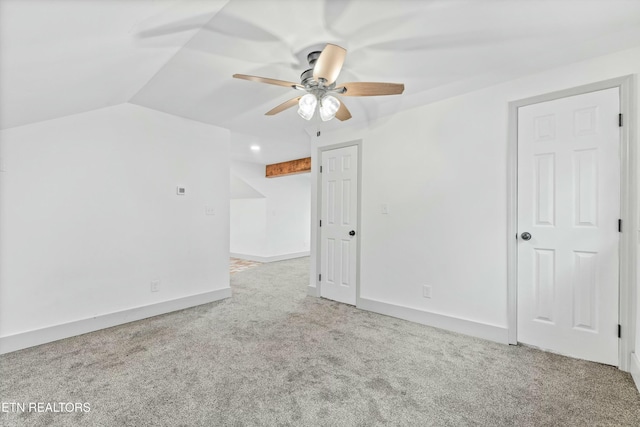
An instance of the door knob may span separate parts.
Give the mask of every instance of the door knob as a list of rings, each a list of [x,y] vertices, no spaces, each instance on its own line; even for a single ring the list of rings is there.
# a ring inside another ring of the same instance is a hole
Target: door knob
[[[355,236],[356,232],[353,230],[352,229],[349,233],[350,236]]]
[[[521,234],[521,238],[526,241],[530,240],[532,236],[529,232],[524,232]]]

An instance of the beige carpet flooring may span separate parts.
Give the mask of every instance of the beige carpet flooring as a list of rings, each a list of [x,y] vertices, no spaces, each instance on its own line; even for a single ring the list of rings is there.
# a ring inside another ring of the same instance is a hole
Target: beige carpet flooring
[[[90,412],[68,413],[0,413],[1,426],[436,426],[640,426],[640,396],[628,374],[612,367],[563,357],[520,346],[506,346],[355,309],[350,306],[306,296],[309,258],[265,264],[232,275],[233,298],[0,356],[1,375],[0,394],[2,402],[89,402]]]

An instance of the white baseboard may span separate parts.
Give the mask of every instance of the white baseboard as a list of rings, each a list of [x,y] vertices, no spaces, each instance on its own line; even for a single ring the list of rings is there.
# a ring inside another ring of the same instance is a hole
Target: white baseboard
[[[308,285],[308,296],[317,297],[319,297],[318,293],[318,288],[315,286]]]
[[[640,360],[638,357],[637,353],[633,352],[635,353],[631,353],[630,358],[630,372],[637,388],[640,392]]]
[[[230,253],[231,258],[236,258],[264,263],[287,260],[297,258],[310,256],[310,251],[304,251],[306,252],[301,252],[284,254],[272,256],[266,256],[268,257],[254,255],[235,253]]]
[[[34,346],[107,328],[138,320],[208,303],[231,297],[231,288],[222,289],[139,307],[97,316],[26,332],[0,337],[0,354],[7,353]]]
[[[480,338],[504,344],[508,344],[508,331],[506,327],[500,327],[464,319],[429,312],[383,302],[364,298],[358,298],[357,308],[374,312],[434,327]]]

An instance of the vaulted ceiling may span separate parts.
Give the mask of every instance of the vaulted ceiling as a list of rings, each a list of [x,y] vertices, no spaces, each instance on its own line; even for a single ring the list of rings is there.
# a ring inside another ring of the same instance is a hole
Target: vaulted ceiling
[[[309,149],[307,135],[323,130],[365,123],[409,108],[563,64],[640,45],[640,0],[629,0],[275,0],[0,0],[0,128],[9,128],[127,102],[233,130],[232,153],[245,160],[277,161],[305,154]],[[231,74],[242,73],[295,81],[308,66],[305,55],[329,42],[345,47],[348,54],[338,82],[357,81],[403,82],[406,89],[404,95],[343,99],[354,116],[349,122],[304,121],[293,108],[275,116],[264,116],[266,111],[299,93],[286,88],[233,79]],[[260,140],[264,151],[259,155],[250,153],[247,145]]]

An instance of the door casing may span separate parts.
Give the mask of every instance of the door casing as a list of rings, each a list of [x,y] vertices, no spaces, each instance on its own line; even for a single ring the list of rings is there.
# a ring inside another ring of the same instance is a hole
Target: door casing
[[[507,323],[509,344],[517,345],[517,242],[516,237],[518,230],[517,213],[518,133],[518,108],[529,105],[616,87],[620,89],[620,110],[623,115],[623,125],[621,129],[620,151],[621,155],[621,199],[620,214],[624,225],[620,234],[619,253],[620,260],[619,273],[619,323],[622,329],[619,348],[620,369],[626,371],[630,370],[630,356],[635,346],[636,286],[637,280],[636,255],[638,240],[637,205],[638,201],[637,162],[637,144],[635,138],[636,123],[635,88],[635,76],[630,75],[519,100],[509,103],[508,171],[507,262],[508,283],[507,290],[508,304],[508,316]]]
[[[357,220],[358,228],[356,231],[359,237],[356,242],[356,307],[360,307],[360,269],[362,228],[361,213],[362,185],[362,140],[355,140],[346,142],[318,147],[317,152],[317,158],[321,162],[323,152],[345,147],[354,146],[358,146],[357,166],[358,164],[357,207]],[[322,262],[321,239],[321,231],[318,220],[315,225],[318,238],[316,240],[316,272],[320,273]],[[322,178],[319,167],[317,170],[317,218],[320,219],[322,212]],[[317,277],[315,279],[317,288],[316,293],[317,298],[321,296],[321,284]]]

